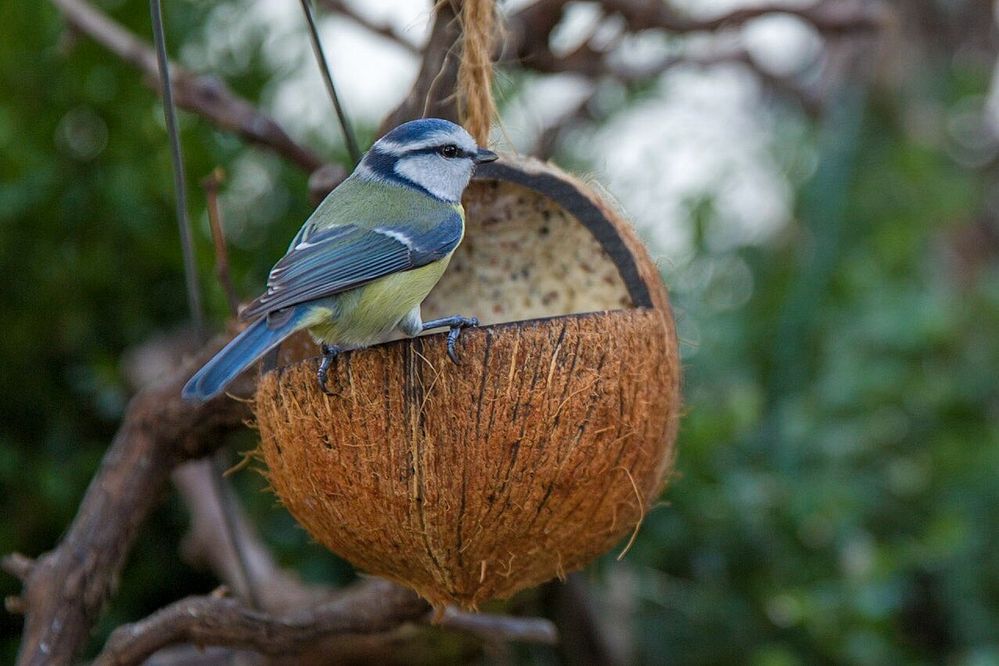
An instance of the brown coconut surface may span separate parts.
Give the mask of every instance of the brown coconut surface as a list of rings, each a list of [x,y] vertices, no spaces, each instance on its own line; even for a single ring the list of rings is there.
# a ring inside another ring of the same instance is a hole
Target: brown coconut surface
[[[666,291],[652,262],[626,222],[587,186],[544,163],[508,158],[468,189],[465,202],[468,218],[466,237],[444,278],[425,303],[424,317],[458,313],[478,316],[485,326],[463,332],[459,342],[460,366],[447,359],[443,334],[401,340],[341,355],[330,377],[336,396],[321,394],[315,380],[316,348],[306,337],[286,346],[258,386],[256,409],[268,479],[281,501],[315,539],[362,570],[406,584],[437,606],[453,603],[472,608],[489,599],[508,596],[579,567],[634,534],[663,487],[672,465],[679,403],[680,365]]]

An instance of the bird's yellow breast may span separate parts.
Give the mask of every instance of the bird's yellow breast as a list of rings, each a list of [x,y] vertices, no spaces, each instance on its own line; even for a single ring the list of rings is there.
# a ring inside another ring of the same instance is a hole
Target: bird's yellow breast
[[[400,322],[411,310],[422,302],[442,276],[450,260],[450,254],[443,259],[409,271],[392,274],[374,281],[367,285],[339,294],[331,299],[328,307],[320,305],[309,317],[308,329],[314,338],[328,344],[350,347],[366,346],[381,341],[398,326]]]

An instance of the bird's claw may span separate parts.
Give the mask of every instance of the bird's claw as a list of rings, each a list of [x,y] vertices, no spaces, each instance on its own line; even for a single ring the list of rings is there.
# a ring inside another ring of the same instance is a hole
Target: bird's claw
[[[452,362],[457,365],[461,364],[456,352],[456,344],[462,329],[461,327],[452,327],[449,331],[447,339],[447,353]]]
[[[460,364],[456,351],[456,344],[462,330],[465,328],[479,326],[478,318],[456,315],[431,320],[423,323],[422,328],[423,331],[446,327],[450,328],[447,339],[447,353],[451,360],[456,364]]]
[[[460,361],[457,355],[456,348],[456,344],[461,333],[464,328],[473,327],[478,326],[478,320],[474,317],[468,317],[459,322],[452,325],[449,331],[447,339],[447,353],[452,362],[457,365],[460,365]]]
[[[320,389],[325,394],[331,396],[336,394],[327,388],[328,373],[333,361],[335,361],[340,352],[340,348],[323,343],[321,347],[323,358],[319,366],[317,376]]]

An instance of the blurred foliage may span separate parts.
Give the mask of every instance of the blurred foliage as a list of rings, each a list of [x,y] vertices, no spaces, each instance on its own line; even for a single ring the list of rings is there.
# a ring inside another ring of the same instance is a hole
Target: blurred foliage
[[[948,60],[928,69],[905,90],[858,92],[817,124],[810,145],[781,148],[818,151],[819,167],[801,188],[797,220],[780,237],[761,246],[716,250],[702,239],[693,258],[668,270],[684,344],[686,405],[676,477],[623,564],[607,558],[589,572],[600,599],[628,597],[636,663],[750,663],[765,666],[805,663],[999,663],[999,381],[999,261],[995,238],[996,168],[964,165],[948,139],[930,141],[913,129],[914,108],[957,111],[985,90],[990,72],[976,65]],[[174,217],[169,159],[159,103],[137,74],[85,39],[65,33],[56,13],[44,3],[0,3],[0,24],[17,39],[0,39],[0,260],[5,324],[0,346],[4,378],[0,398],[0,550],[36,555],[51,547],[63,531],[116,428],[129,394],[120,361],[125,350],[187,319]],[[231,169],[227,219],[243,227],[231,250],[235,284],[242,295],[252,294],[309,209],[305,175],[183,114],[184,155],[192,184],[218,164]],[[143,532],[93,645],[120,622],[134,620],[183,595],[211,590],[213,579],[182,564],[176,550],[187,520],[177,498],[168,498]],[[250,475],[241,475],[239,489],[280,560],[314,580],[348,581],[350,569],[313,545]],[[205,3],[171,3],[167,26],[173,52],[210,9]],[[201,275],[211,276],[211,255],[202,194],[191,187]],[[116,17],[138,33],[149,35],[145,3],[106,2]],[[268,73],[253,57],[231,85],[254,100]],[[12,661],[20,627],[19,618],[3,614],[0,662]],[[211,315],[220,322],[226,309],[219,287],[205,280]],[[711,201],[692,203],[691,225],[711,224]],[[536,647],[516,652],[527,662],[552,663],[554,652]],[[16,594],[17,582],[2,576],[0,594]],[[263,184],[240,178],[245,171],[264,173]],[[973,233],[991,227],[991,246]],[[233,444],[250,446],[250,434]]]

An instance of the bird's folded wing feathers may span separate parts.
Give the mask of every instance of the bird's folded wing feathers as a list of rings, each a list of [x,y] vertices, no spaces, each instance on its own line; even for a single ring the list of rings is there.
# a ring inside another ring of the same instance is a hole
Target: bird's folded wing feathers
[[[248,320],[302,303],[333,295],[365,284],[393,273],[414,269],[444,257],[457,246],[464,231],[461,215],[456,212],[439,223],[422,230],[411,225],[386,225],[366,228],[351,224],[339,225],[307,234],[275,265],[270,274],[266,292],[240,312],[240,319]]]

